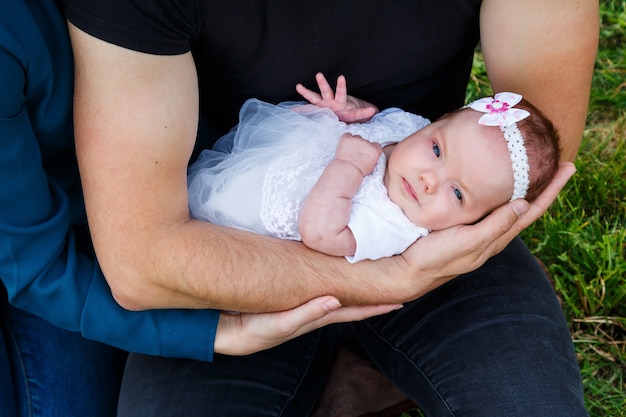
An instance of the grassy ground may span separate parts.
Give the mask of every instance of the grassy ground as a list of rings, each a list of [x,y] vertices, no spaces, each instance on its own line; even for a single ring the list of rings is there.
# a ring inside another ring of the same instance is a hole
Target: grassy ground
[[[531,249],[548,267],[563,301],[563,308],[569,323],[583,379],[587,409],[592,417],[626,417],[626,236],[626,0],[600,0],[601,37],[594,75],[587,126],[576,162],[577,172],[548,212],[522,235]],[[468,89],[468,99],[490,94],[482,60],[478,53],[474,67],[474,75]],[[416,410],[401,417],[420,416],[420,412]]]

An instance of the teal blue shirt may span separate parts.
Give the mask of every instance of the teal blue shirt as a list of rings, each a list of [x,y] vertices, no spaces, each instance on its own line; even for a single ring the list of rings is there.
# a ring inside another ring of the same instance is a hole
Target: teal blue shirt
[[[219,312],[212,310],[160,310],[132,312],[123,309],[115,302],[100,270],[87,245],[80,245],[77,231],[84,228],[86,219],[74,149],[72,122],[73,66],[71,49],[65,21],[53,0],[0,0],[0,278],[7,290],[11,304],[37,315],[62,328],[80,332],[87,338],[97,340],[129,351],[172,357],[182,357],[208,361],[212,360],[215,333]]]

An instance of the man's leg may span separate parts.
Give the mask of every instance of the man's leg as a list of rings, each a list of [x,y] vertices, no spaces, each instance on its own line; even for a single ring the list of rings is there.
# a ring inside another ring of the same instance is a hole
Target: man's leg
[[[302,336],[273,349],[242,357],[216,355],[213,363],[208,363],[182,359],[172,359],[130,354],[124,378],[118,411],[120,417],[157,416],[211,416],[222,417],[265,416],[304,417],[311,413],[320,394],[331,363],[334,347],[331,332],[327,329]]]
[[[521,240],[516,239],[504,252],[492,259],[478,271],[462,276],[395,312],[354,325],[355,331],[363,347],[377,365],[430,416],[529,416],[572,417],[585,416],[580,374],[569,332],[556,296],[547,279]]]

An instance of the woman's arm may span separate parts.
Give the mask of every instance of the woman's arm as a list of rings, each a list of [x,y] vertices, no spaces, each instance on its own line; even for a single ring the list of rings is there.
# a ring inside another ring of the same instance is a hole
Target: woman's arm
[[[156,355],[183,357],[206,361],[212,358],[215,333],[219,312],[207,310],[179,310],[128,312],[115,302],[94,258],[83,253],[89,246],[87,239],[78,238],[87,230],[71,224],[81,204],[77,190],[78,175],[72,163],[74,149],[72,141],[72,68],[71,53],[64,20],[51,9],[34,9],[43,14],[50,13],[45,25],[37,26],[23,3],[0,6],[0,27],[9,29],[10,36],[0,37],[0,98],[0,234],[0,286],[4,286],[12,305],[36,315],[61,328],[81,333],[85,337],[130,351]],[[49,43],[32,41],[47,38]],[[42,65],[28,65],[37,61]]]

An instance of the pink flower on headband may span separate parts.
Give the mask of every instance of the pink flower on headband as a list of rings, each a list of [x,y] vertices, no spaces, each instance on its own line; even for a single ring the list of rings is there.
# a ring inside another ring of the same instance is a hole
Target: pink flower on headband
[[[522,96],[518,94],[507,92],[495,94],[495,97],[486,97],[473,102],[468,106],[478,112],[487,113],[479,118],[479,124],[490,126],[509,126],[519,121],[524,119],[530,115],[527,110],[513,108],[521,101]]]
[[[490,126],[498,126],[502,132],[508,148],[512,165],[513,173],[514,190],[510,201],[520,198],[525,198],[530,183],[529,178],[529,166],[524,139],[520,130],[517,125],[517,122],[524,119],[530,115],[529,111],[513,108],[522,100],[522,96],[514,93],[506,92],[496,94],[494,98],[490,97],[483,98],[470,103],[467,107],[479,112],[486,113],[479,118],[479,124]]]

